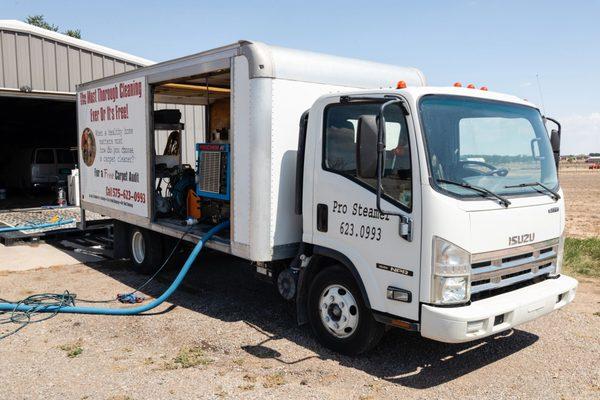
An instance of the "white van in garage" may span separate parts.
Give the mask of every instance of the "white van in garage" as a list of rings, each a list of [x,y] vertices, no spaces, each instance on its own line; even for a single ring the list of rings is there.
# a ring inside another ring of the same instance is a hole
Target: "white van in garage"
[[[31,156],[25,159],[31,160],[27,167],[27,172],[23,171],[23,174],[17,174],[22,176],[21,187],[34,189],[41,188],[51,188],[59,184],[65,184],[68,176],[76,165],[77,155],[77,150],[70,148],[35,148],[27,150]]]

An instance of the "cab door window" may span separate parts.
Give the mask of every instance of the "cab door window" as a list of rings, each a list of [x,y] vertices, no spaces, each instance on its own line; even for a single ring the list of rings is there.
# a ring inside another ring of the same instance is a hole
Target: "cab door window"
[[[358,177],[356,166],[356,145],[358,120],[363,115],[377,115],[382,103],[351,103],[330,105],[325,112],[323,168],[328,171],[340,174],[374,191],[376,191],[377,179],[365,179]],[[399,106],[390,106],[385,109],[386,131],[385,168],[382,180],[382,186],[385,198],[390,201],[409,211],[412,207],[412,181],[411,158],[407,125],[405,116]]]

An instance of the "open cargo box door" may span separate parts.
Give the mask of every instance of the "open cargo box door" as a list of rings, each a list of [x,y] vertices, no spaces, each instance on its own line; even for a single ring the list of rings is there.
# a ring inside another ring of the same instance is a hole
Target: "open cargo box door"
[[[229,69],[221,69],[199,75],[161,82],[152,86],[154,108],[153,129],[155,182],[154,199],[154,220],[156,224],[180,231],[187,229],[181,225],[188,217],[198,218],[200,223],[191,229],[191,233],[200,236],[211,227],[223,220],[230,219],[230,184],[231,162],[230,156],[231,100],[231,75]],[[225,230],[219,237],[229,243],[229,231]],[[224,151],[223,157],[220,150]]]

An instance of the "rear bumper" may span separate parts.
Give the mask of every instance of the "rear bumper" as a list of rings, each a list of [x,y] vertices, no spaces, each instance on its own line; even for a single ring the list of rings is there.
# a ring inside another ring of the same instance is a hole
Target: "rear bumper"
[[[547,314],[564,306],[573,300],[578,282],[573,278],[563,275],[555,279],[548,279],[542,282],[509,292],[474,302],[467,306],[461,307],[438,307],[422,304],[421,323],[421,335],[428,338],[444,342],[453,343],[467,342],[495,334]]]

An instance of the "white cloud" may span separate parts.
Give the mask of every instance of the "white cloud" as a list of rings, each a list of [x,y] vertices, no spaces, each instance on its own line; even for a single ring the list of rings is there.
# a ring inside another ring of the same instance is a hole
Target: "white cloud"
[[[561,154],[587,154],[591,152],[600,152],[600,112],[595,112],[587,115],[573,115],[560,118],[559,121],[562,125],[562,133]],[[549,129],[552,125],[549,122]]]

